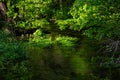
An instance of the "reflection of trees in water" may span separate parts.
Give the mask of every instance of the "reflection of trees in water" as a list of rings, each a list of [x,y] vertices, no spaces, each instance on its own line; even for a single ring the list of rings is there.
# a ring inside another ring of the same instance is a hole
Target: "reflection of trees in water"
[[[80,75],[86,79],[88,78],[84,76],[88,76],[90,73],[91,69],[89,65],[89,62],[83,52],[79,50],[80,48],[77,49],[73,48],[66,48],[66,47],[64,48],[57,45],[53,47],[52,47],[48,49],[49,48],[45,48],[31,47],[29,49],[29,53],[30,61],[32,68],[33,73],[35,73],[35,78],[38,77],[41,79],[50,80],[56,80],[54,79],[61,80],[67,80],[65,79],[71,80],[73,78],[77,80],[81,79],[83,78],[79,78]],[[77,79],[78,78],[80,79]]]
[[[74,47],[68,48],[69,47],[64,47],[60,46],[57,44],[53,46],[45,48],[35,47],[30,47],[29,49],[29,53],[30,61],[32,68],[32,72],[35,73],[34,76],[41,79],[46,80],[67,80],[65,79],[72,80],[100,80],[105,79],[114,80],[112,79],[119,75],[118,65],[119,64],[115,65],[117,64],[111,61],[116,60],[120,61],[118,60],[120,59],[115,59],[115,58],[111,60],[111,54],[107,55],[107,53],[100,53],[96,52],[100,49],[98,47],[96,48],[97,45],[99,45],[96,41],[85,38],[81,43]],[[118,67],[116,67],[117,65]],[[114,69],[115,68],[117,69]],[[116,75],[113,75],[114,74]]]

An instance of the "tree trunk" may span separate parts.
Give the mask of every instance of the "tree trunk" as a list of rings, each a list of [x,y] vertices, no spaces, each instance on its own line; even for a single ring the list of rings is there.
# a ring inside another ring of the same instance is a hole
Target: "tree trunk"
[[[60,9],[62,10],[62,0],[59,0]]]
[[[6,7],[4,3],[2,2],[0,2],[0,10],[1,20],[6,21],[7,20],[6,13]]]

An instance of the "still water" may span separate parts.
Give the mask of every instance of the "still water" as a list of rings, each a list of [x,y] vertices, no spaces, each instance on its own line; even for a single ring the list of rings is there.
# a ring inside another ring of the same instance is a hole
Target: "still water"
[[[93,53],[92,49],[91,51],[87,51],[84,47],[82,49],[80,46],[76,48],[74,47],[75,48],[62,47],[58,46],[54,46],[54,47],[45,48],[35,47],[30,47],[28,51],[29,51],[29,55],[31,66],[31,70],[34,74],[34,77],[42,80],[97,80],[97,78],[98,77],[94,76],[93,69],[95,69],[95,67],[92,63],[91,65],[91,58],[93,54]]]

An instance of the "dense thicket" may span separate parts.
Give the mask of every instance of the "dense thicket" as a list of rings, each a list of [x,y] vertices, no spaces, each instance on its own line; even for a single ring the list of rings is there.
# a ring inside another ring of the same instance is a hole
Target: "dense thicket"
[[[2,31],[0,36],[1,40],[0,42],[1,44],[0,54],[2,53],[6,54],[0,57],[1,62],[0,63],[0,67],[6,66],[5,67],[7,70],[6,64],[3,64],[3,58],[7,59],[6,55],[11,55],[11,53],[18,53],[12,55],[20,56],[19,46],[22,51],[26,53],[24,54],[20,54],[26,59],[21,62],[18,61],[19,58],[14,58],[16,57],[10,58],[13,64],[15,59],[16,61],[15,66],[8,61],[8,65],[15,67],[13,68],[9,68],[6,73],[0,73],[5,80],[8,80],[8,78],[16,80],[28,80],[33,79],[37,80],[37,78],[44,80],[57,80],[55,79],[62,80],[101,80],[114,80],[115,76],[119,80],[120,70],[120,25],[120,0],[0,0],[0,28]],[[21,78],[17,78],[13,76],[15,71],[20,65],[20,72],[18,76],[21,75]],[[21,74],[20,73],[24,73],[21,67],[23,67],[23,69],[27,68],[31,71],[30,75],[26,70],[25,74],[30,76],[26,77]],[[24,65],[26,60],[27,60],[28,66]],[[6,51],[10,49],[14,50],[10,52]],[[8,73],[9,70],[13,71],[13,73]],[[7,40],[7,42],[4,42],[3,38]],[[4,71],[4,69],[0,68],[0,71]],[[2,37],[3,35],[3,31],[6,36]],[[16,43],[20,44],[17,47]],[[27,48],[23,49],[25,45]],[[8,47],[12,46],[16,48]],[[13,77],[10,78],[11,74]],[[7,45],[5,48],[5,43]],[[15,70],[10,70],[14,68]],[[27,54],[29,56],[24,55]],[[20,42],[23,41],[23,43]]]

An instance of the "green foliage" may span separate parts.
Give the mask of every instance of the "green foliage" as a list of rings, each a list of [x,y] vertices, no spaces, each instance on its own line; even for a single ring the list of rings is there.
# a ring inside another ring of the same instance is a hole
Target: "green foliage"
[[[60,45],[64,47],[71,47],[75,46],[75,43],[77,39],[72,37],[63,36],[61,37],[56,37],[55,43],[56,42]]]
[[[57,26],[58,24],[59,28],[56,27],[56,29],[64,30],[70,28],[68,29],[82,31],[83,35],[87,35],[89,37],[94,38],[99,40],[105,37],[113,37],[114,35],[118,37],[117,33],[119,33],[119,27],[120,23],[119,19],[120,13],[119,7],[120,1],[108,0],[98,0],[100,1],[94,0],[69,0],[71,1],[65,0],[66,1],[58,0],[38,0],[32,1],[34,0],[29,0],[23,1],[25,0],[18,1],[20,0],[14,1],[8,0],[7,3],[8,10],[7,11],[7,16],[11,18],[12,18],[13,24],[17,27],[28,28],[26,29],[35,28],[45,28],[49,29],[54,27],[53,26],[49,25],[55,21],[56,24],[53,25]],[[53,19],[55,20],[53,21],[49,21]],[[60,2],[61,1],[63,2]]]
[[[120,15],[118,6],[120,2],[119,1],[115,2],[113,2],[113,0],[108,1],[104,0],[98,0],[100,1],[92,0],[93,1],[89,0],[76,0],[74,4],[72,10],[71,8],[70,13],[73,17],[74,22],[75,20],[75,24],[79,25],[78,28],[78,29],[82,29],[87,28],[83,33],[85,34],[83,35],[86,35],[90,37],[93,37],[97,39],[100,39],[105,36],[109,36],[107,37],[111,36],[112,32],[112,28],[114,30],[116,30],[116,28],[119,28],[119,15]],[[115,4],[112,4],[113,3]]]
[[[64,30],[70,28],[68,29],[82,31],[83,35],[87,35],[89,37],[94,38],[100,40],[105,37],[109,37],[109,38],[114,35],[115,35],[116,31],[119,33],[118,31],[119,27],[119,25],[118,27],[120,21],[119,20],[120,13],[119,9],[119,5],[120,1],[113,2],[115,1],[113,0],[108,0],[110,1],[102,0],[98,0],[100,1],[94,0],[75,0],[74,4],[73,5],[73,6],[68,13],[72,16],[72,18],[68,18],[64,20],[62,19],[56,21],[57,24],[61,30]]]
[[[34,45],[38,45],[42,47],[45,47],[50,46],[54,44],[58,44],[64,47],[71,47],[75,46],[75,41],[76,43],[77,38],[76,38],[65,36],[60,37],[60,36],[55,38],[55,40],[52,40],[52,37],[49,36],[48,38],[47,35],[43,34],[43,32],[39,29],[40,30],[36,30],[36,31],[33,35],[34,37],[30,39],[30,43],[32,43]]]
[[[34,0],[29,0],[23,1],[25,0],[18,1],[20,0],[14,1],[9,0],[7,1],[6,1],[8,9],[7,12],[7,16],[11,18],[16,28],[17,27],[32,28],[38,28],[42,27],[42,28],[44,27],[45,28],[49,26],[49,20],[52,19],[58,20],[59,19],[68,19],[66,18],[71,17],[69,13],[68,15],[68,10],[69,12],[71,5],[72,7],[72,2],[74,2],[74,0],[70,0],[62,1],[60,4],[60,0],[38,0],[32,1]]]
[[[73,29],[74,28],[75,30],[75,27],[73,19],[68,19],[64,20],[57,20],[56,22],[59,27],[60,30],[64,30],[69,27],[71,28],[69,29]],[[72,25],[72,26],[71,27],[71,25]]]
[[[30,44],[37,45],[35,46],[47,47],[51,45],[52,45],[53,41],[52,43],[51,37],[47,38],[46,38],[40,29],[36,30],[37,31],[33,34],[34,36],[34,37],[30,39]]]
[[[32,1],[34,0],[23,0],[19,1],[11,1],[14,3],[10,4],[12,3],[9,3],[9,0],[7,3],[9,4],[7,5],[8,9],[7,16],[13,19],[13,21],[16,27],[29,28],[35,28],[42,27],[46,27],[48,23],[48,21],[44,19],[42,19],[45,15],[46,17],[46,14],[49,9],[49,7],[48,7],[51,2],[51,0],[47,0],[43,1],[38,0]]]
[[[120,68],[119,61],[119,52],[115,52],[115,57],[111,57],[112,53],[104,53],[96,54],[97,50],[102,47],[98,43],[107,38],[114,40],[120,40],[120,8],[119,3],[120,5],[120,0],[63,0],[8,0],[0,0],[5,2],[7,10],[7,17],[11,19],[11,24],[14,30],[15,27],[21,28],[25,28],[24,34],[27,34],[32,28],[37,29],[34,33],[30,38],[28,44],[30,45],[25,45],[24,43],[13,40],[9,35],[2,32],[0,32],[0,72],[1,76],[8,80],[8,79],[15,80],[29,80],[33,76],[29,72],[27,63],[26,58],[27,60],[26,51],[26,47],[30,47],[30,52],[29,56],[33,62],[31,65],[34,63],[33,67],[32,67],[35,79],[40,75],[39,79],[47,80],[51,79],[52,80],[56,80],[57,78],[60,80],[69,80],[74,78],[72,77],[76,77],[75,80],[110,80],[113,75],[116,71],[116,76],[118,71],[119,74],[119,70],[114,70],[113,68]],[[96,68],[95,72],[90,72],[90,68]],[[84,60],[90,60],[92,67],[90,67],[89,63]],[[44,52],[45,47],[50,48],[48,51]],[[85,38],[83,39],[83,35],[90,37],[89,39]],[[76,44],[77,40],[79,40],[81,44]],[[96,39],[100,41],[91,40],[90,38]],[[39,49],[32,49],[33,47],[36,48],[36,47]],[[83,75],[86,75],[85,78],[83,78]],[[74,47],[77,48],[72,51]],[[50,49],[54,48],[53,51]],[[102,66],[100,65],[102,62]],[[39,69],[39,71],[36,70]],[[105,74],[100,74],[103,73]]]
[[[25,45],[21,42],[16,42],[12,41],[12,42],[9,41],[7,35],[6,37],[5,33],[1,32],[0,37],[0,73],[1,71],[0,75],[1,73],[0,77],[4,78],[2,79],[5,80],[30,80],[32,76],[31,72],[30,74],[28,68],[27,56],[26,49]]]
[[[7,34],[1,31],[0,32],[0,39],[1,37],[0,42],[6,42],[7,40]]]

